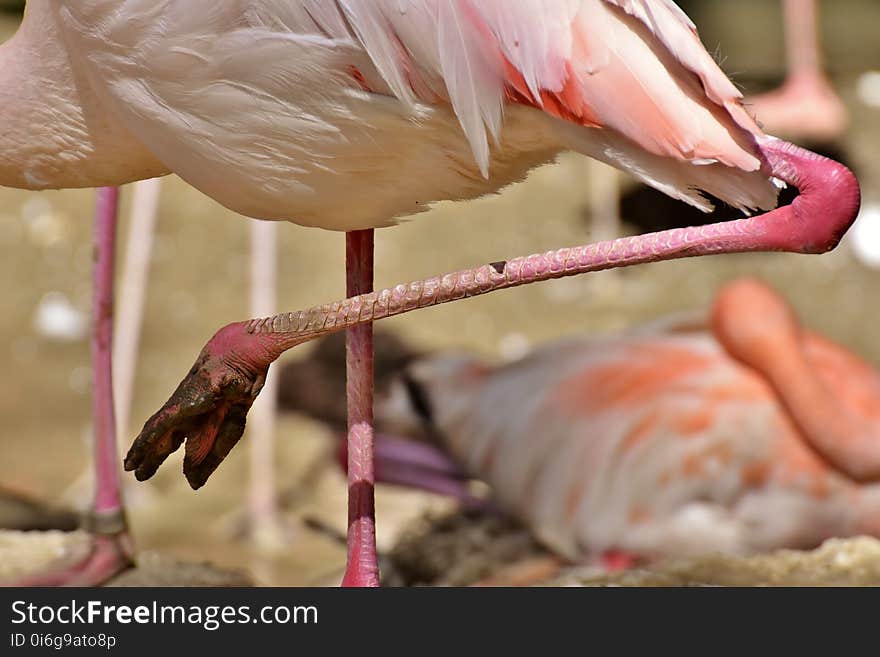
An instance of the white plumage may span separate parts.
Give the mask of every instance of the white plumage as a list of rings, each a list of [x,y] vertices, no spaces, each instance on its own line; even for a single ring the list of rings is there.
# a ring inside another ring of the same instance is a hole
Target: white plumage
[[[70,107],[83,106],[135,143],[115,173],[121,182],[164,167],[229,207],[246,215],[342,230],[381,226],[420,211],[433,201],[481,196],[515,181],[562,150],[573,149],[614,164],[670,194],[707,209],[710,205],[696,190],[705,190],[745,210],[774,205],[776,189],[765,173],[755,143],[761,132],[739,104],[740,95],[702,47],[692,25],[674,3],[664,0],[299,0],[30,0],[28,7],[29,37],[58,38],[58,58],[46,65],[71,68]],[[57,156],[25,162],[26,179],[11,183],[34,188],[88,183],[99,124],[79,115],[74,159],[86,170],[77,176],[59,169]],[[38,77],[42,62],[24,60],[17,72],[23,85]],[[64,133],[64,127],[49,124],[45,132]]]

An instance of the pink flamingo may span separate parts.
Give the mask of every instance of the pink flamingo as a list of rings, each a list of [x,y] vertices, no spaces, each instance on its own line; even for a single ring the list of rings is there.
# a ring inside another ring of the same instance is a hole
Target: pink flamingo
[[[839,137],[846,127],[848,120],[846,109],[822,70],[822,57],[819,33],[818,4],[816,0],[783,0],[783,6],[788,69],[788,74],[782,88],[750,98],[748,104],[766,130],[772,133],[819,141],[828,141]]]
[[[785,548],[813,548],[827,538],[880,533],[880,372],[838,345],[800,326],[791,308],[767,285],[747,278],[725,286],[706,320],[661,322],[620,336],[569,339],[544,346],[520,361],[494,368],[470,354],[443,354],[420,358],[409,365],[377,405],[377,417],[388,427],[428,441],[407,446],[394,440],[379,441],[377,463],[380,479],[461,497],[464,471],[488,483],[499,506],[521,519],[548,548],[571,562],[600,561],[612,554],[626,563],[671,556],[714,553],[743,554]]]
[[[671,0],[561,0],[557,3],[456,0],[301,0],[216,3],[209,12],[194,11],[190,0],[143,3],[31,0],[21,32],[3,47],[0,88],[16,90],[0,107],[0,119],[14,138],[0,143],[0,183],[29,188],[114,184],[171,171],[240,214],[348,232],[348,293],[355,298],[308,312],[230,325],[213,338],[166,407],[150,419],[126,458],[126,467],[144,480],[188,437],[184,471],[193,487],[201,486],[242,435],[246,414],[264,382],[268,366],[284,350],[327,332],[349,328],[349,422],[350,558],[344,584],[372,585],[378,582],[373,518],[370,323],[378,318],[533,281],[675,257],[748,250],[824,251],[835,245],[852,220],[859,204],[858,185],[847,169],[764,135],[742,106],[740,95],[702,46],[692,23]],[[709,210],[701,189],[745,211],[775,206],[777,178],[799,187],[804,194],[792,206],[750,219],[572,249],[491,265],[372,294],[372,230],[419,211],[435,200],[475,198],[521,179],[528,170],[566,150],[575,150],[617,166],[677,198]]]

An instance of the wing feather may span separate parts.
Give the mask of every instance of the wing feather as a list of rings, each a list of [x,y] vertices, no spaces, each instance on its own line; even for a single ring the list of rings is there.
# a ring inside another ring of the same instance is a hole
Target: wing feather
[[[464,3],[444,2],[440,4],[438,22],[441,67],[451,101],[474,151],[477,162],[484,176],[488,176],[490,154],[486,130],[497,140],[501,130],[504,88],[501,62],[488,39],[479,32],[479,26],[467,15]]]
[[[489,136],[497,138],[506,101],[530,104],[572,124],[602,130],[582,131],[568,145],[610,162],[661,189],[706,210],[712,207],[697,191],[707,191],[746,211],[774,206],[777,189],[762,171],[763,163],[755,142],[761,130],[741,105],[741,95],[701,44],[694,25],[672,0],[374,0],[370,3],[339,0],[345,7],[360,6],[347,14],[368,53],[395,94],[408,102],[425,99],[414,88],[413,79],[422,80],[454,108],[481,170],[486,176],[490,157]]]
[[[744,210],[773,206],[776,191],[765,171],[756,143],[760,130],[740,103],[740,94],[701,45],[693,25],[671,0],[287,0],[80,0],[62,5],[76,31],[101,45],[86,50],[97,76],[113,95],[129,99],[124,108],[135,131],[160,149],[163,138],[162,108],[174,107],[193,140],[198,122],[207,121],[206,131],[253,114],[248,107],[265,106],[267,115],[285,117],[267,122],[266,162],[284,153],[283,130],[301,122],[322,126],[322,116],[344,113],[344,102],[311,83],[305,93],[304,80],[331,78],[336,89],[351,84],[353,94],[365,89],[400,100],[395,112],[409,112],[417,123],[426,105],[448,104],[454,110],[480,171],[487,177],[507,103],[527,104],[559,119],[558,124],[535,112],[535,134],[547,135],[547,125],[561,144],[606,161],[665,191],[704,209],[710,207],[699,191],[709,192]],[[170,141],[167,150],[181,151]]]

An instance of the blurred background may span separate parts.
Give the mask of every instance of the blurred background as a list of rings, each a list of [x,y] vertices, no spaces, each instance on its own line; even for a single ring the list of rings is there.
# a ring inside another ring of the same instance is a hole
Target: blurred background
[[[521,356],[538,343],[573,334],[615,331],[675,311],[705,307],[721,283],[743,274],[759,275],[782,291],[810,325],[880,365],[880,306],[875,299],[880,277],[880,99],[880,4],[875,0],[829,0],[820,4],[826,68],[850,115],[849,127],[831,146],[857,173],[866,194],[859,243],[852,236],[834,253],[824,256],[763,255],[731,256],[667,263],[541,284],[421,312],[382,322],[421,349],[465,347],[499,360]],[[88,505],[90,488],[84,476],[90,451],[90,378],[88,331],[93,191],[31,194],[0,188],[0,294],[3,310],[0,340],[0,485],[80,510]],[[203,490],[193,494],[181,475],[180,454],[174,456],[148,487],[124,477],[133,531],[139,548],[248,570],[258,583],[296,585],[334,582],[344,564],[345,548],[332,532],[344,533],[346,516],[344,476],[329,469],[303,490],[297,485],[325,451],[332,437],[326,429],[303,418],[284,417],[278,427],[277,484],[294,502],[285,513],[290,542],[276,550],[256,549],[234,538],[241,530],[247,478],[247,449],[237,448]],[[167,398],[218,326],[248,317],[249,224],[172,177],[163,186],[131,420],[125,443]],[[569,155],[498,196],[466,204],[441,204],[415,221],[377,234],[377,284],[382,285],[595,239],[594,206],[596,167]],[[748,96],[779,86],[785,74],[782,16],[778,0],[694,0],[680,3],[698,25],[704,42]],[[279,232],[279,308],[291,311],[344,296],[343,235],[283,224]],[[407,521],[444,502],[426,495],[379,488],[378,505],[380,548],[392,545]],[[622,204],[625,233],[656,221],[660,225],[685,207],[649,202],[645,218],[645,204]],[[22,2],[0,0],[0,42],[15,31]],[[325,529],[317,532],[303,519],[318,519]],[[304,357],[307,347],[287,355],[293,359]],[[624,192],[631,191],[631,181],[619,179]],[[127,237],[125,220],[119,235]]]

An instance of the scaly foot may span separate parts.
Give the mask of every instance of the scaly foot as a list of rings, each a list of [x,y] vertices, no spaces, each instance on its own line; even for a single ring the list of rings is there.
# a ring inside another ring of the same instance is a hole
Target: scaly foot
[[[184,464],[184,473],[193,490],[202,487],[243,435],[247,413],[263,386],[270,361],[257,336],[247,333],[243,324],[232,324],[220,330],[203,349],[191,370],[162,408],[148,420],[130,449],[124,463],[126,471],[134,471],[137,479],[143,481],[153,476],[162,463],[186,441]]]

